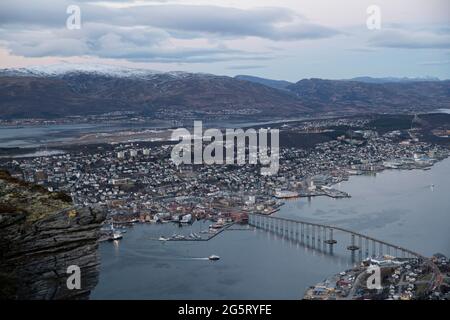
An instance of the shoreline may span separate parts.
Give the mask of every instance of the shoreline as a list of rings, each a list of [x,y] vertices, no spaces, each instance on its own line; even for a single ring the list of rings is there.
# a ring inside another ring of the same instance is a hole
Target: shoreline
[[[423,170],[425,171],[430,170],[437,164],[445,160],[450,158],[450,152],[446,156],[438,159],[433,163],[429,165],[421,167],[419,166],[415,167],[403,168],[384,168],[380,170],[372,171],[366,171],[359,174],[349,174],[345,176],[341,176],[339,180],[326,185],[325,186],[325,190],[321,188],[319,192],[311,193],[305,193],[304,191],[298,190],[298,196],[294,197],[286,198],[278,199],[283,201],[283,206],[286,201],[293,200],[297,200],[303,198],[309,198],[322,197],[324,196],[336,199],[351,198],[351,194],[335,188],[334,187],[339,184],[346,181],[350,181],[352,176],[363,176],[376,175],[380,173],[391,171],[402,171]],[[337,192],[337,195],[333,195],[333,192]]]

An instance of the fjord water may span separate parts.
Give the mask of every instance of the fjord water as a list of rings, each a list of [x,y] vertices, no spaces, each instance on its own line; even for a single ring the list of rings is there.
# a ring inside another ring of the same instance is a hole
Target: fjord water
[[[84,134],[104,132],[114,132],[122,130],[139,129],[150,129],[165,128],[169,126],[170,122],[166,121],[154,121],[148,124],[119,123],[117,124],[70,124],[48,125],[9,126],[0,126],[0,148],[16,147],[27,148],[43,146],[52,142],[63,142],[72,140]]]
[[[136,225],[125,234],[124,239],[117,243],[104,243],[100,244],[101,266],[99,283],[91,295],[91,299],[300,299],[307,287],[320,281],[326,277],[349,267],[355,262],[345,248],[349,243],[349,237],[335,233],[338,243],[332,255],[327,251],[295,243],[261,230],[235,230],[225,231],[208,242],[162,242],[154,240],[161,235],[170,236],[173,232],[185,234],[206,229],[209,222],[196,222],[193,226],[180,228],[174,224],[152,225]],[[399,245],[428,256],[440,251],[450,257],[450,159],[446,159],[427,171],[420,170],[402,171],[395,170],[385,171],[374,176],[356,176],[336,187],[351,194],[353,198],[345,199],[317,198],[288,201],[276,215],[346,227],[373,237]],[[214,263],[205,258],[215,253],[222,258]]]
[[[450,257],[450,158],[438,163],[430,170],[389,170],[379,173],[375,176],[355,176],[335,187],[351,194],[353,198],[343,199],[334,199],[322,197],[310,201],[303,199],[293,202],[288,202],[281,212],[283,216],[345,227],[387,242],[405,247],[426,256],[439,252]]]
[[[47,125],[6,126],[0,126],[0,148],[16,148],[14,147],[29,148],[44,146],[50,143],[61,143],[73,140],[87,134],[94,133],[107,133],[131,130],[139,130],[148,129],[163,130],[173,127],[173,122],[166,120],[153,120],[143,123],[117,123],[113,124],[103,123],[71,124]],[[285,122],[302,120],[302,117],[297,119],[283,120],[276,121],[272,119],[269,121],[257,120],[253,121],[243,120],[232,120],[228,121],[218,120],[212,120],[204,121],[204,128],[237,128],[269,124],[280,122]],[[185,126],[190,127],[193,125],[193,121],[186,121]]]

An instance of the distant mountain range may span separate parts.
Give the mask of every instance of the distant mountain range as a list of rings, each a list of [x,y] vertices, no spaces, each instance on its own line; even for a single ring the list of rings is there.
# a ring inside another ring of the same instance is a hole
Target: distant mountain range
[[[413,82],[436,81],[440,81],[440,79],[435,77],[412,78],[404,77],[383,77],[379,78],[362,76],[364,77],[357,77],[349,79],[342,79],[342,81],[354,81],[359,82],[380,84],[383,83],[394,83]],[[289,81],[281,80],[275,80],[253,76],[247,75],[238,75],[234,78],[262,84],[271,87],[278,89],[282,89],[287,90],[287,87],[294,83]]]
[[[360,80],[338,80],[304,79],[296,83],[246,76],[227,77],[209,74],[178,72],[161,72],[100,65],[74,65],[65,64],[53,66],[0,70],[0,118],[52,118],[79,115],[101,114],[116,111],[130,111],[140,114],[150,115],[161,111],[181,117],[187,113],[198,115],[212,114],[243,115],[247,117],[282,117],[324,113],[399,112],[415,110],[430,110],[450,107],[450,81],[415,81],[371,80],[365,77]]]
[[[450,106],[450,81],[401,82],[372,83],[352,81],[336,80],[309,79],[307,80],[302,80],[288,87],[291,92],[295,93],[300,101],[309,107],[316,108],[322,108],[325,106],[334,106],[331,108],[349,112],[357,112],[364,111],[384,113],[419,111],[429,111]]]
[[[399,78],[397,77],[384,77],[380,78],[368,77],[357,77],[349,79],[351,81],[355,81],[369,83],[394,83],[415,82],[436,81],[440,81],[440,79],[435,77],[412,78],[404,77]]]
[[[282,80],[275,80],[263,78],[247,75],[239,75],[235,76],[235,79],[248,81],[251,82],[262,84],[266,86],[281,90],[288,90],[287,88],[288,86],[293,84],[294,83],[288,81]]]

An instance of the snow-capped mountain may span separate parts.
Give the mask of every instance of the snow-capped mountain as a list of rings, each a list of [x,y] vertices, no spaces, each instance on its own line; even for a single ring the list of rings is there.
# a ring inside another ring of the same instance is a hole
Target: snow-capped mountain
[[[61,64],[43,65],[20,68],[14,68],[0,69],[0,75],[15,76],[53,77],[58,77],[75,73],[81,73],[124,78],[144,78],[142,79],[150,78],[157,75],[166,75],[177,78],[184,78],[192,74],[191,73],[180,71],[164,72],[147,69],[128,68],[128,67],[100,64],[86,64],[62,63]]]
[[[197,115],[244,115],[254,117],[283,117],[322,113],[401,112],[415,110],[420,111],[445,108],[450,104],[449,81],[444,81],[369,83],[353,81],[310,79],[306,79],[287,85],[281,90],[272,86],[266,81],[255,83],[254,78],[250,80],[207,74],[180,72],[162,72],[105,65],[81,64],[61,64],[57,65],[0,70],[0,118],[22,118],[26,117],[53,118],[77,115],[101,114],[117,111],[132,111],[138,114],[178,117]]]
[[[258,84],[239,80],[230,77],[199,73],[176,72],[160,72],[151,70],[102,65],[82,64],[60,64],[56,65],[0,70],[0,118],[19,118],[28,117],[51,118],[78,115],[103,114],[118,111],[132,111],[138,114],[159,114],[164,113],[168,115],[187,114],[194,112],[205,114],[227,114],[258,113],[265,109],[267,113],[276,114],[282,110],[286,112],[290,110],[303,111],[307,110],[290,94]]]

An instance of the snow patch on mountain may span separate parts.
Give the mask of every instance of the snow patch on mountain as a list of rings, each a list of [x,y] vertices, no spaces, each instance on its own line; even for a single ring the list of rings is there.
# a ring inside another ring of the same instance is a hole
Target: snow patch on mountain
[[[4,69],[0,69],[0,75],[9,76],[23,76],[46,77],[58,77],[75,73],[83,73],[96,74],[105,76],[118,77],[142,78],[145,79],[160,75],[167,75],[173,78],[184,78],[194,75],[191,73],[180,71],[164,72],[147,69],[140,69],[109,65],[99,64],[83,64],[63,63],[61,64],[43,65],[12,69],[13,68]],[[205,76],[208,74],[200,74]]]

